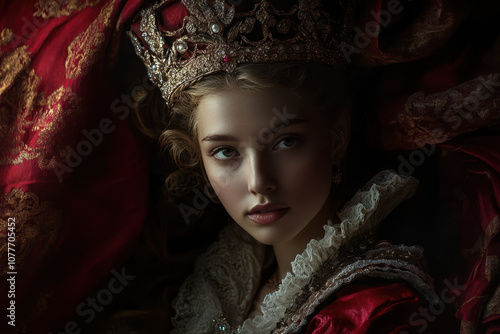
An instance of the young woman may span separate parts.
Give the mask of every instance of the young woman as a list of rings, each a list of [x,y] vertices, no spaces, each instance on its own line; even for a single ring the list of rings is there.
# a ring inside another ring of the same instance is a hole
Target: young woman
[[[166,8],[162,4],[144,12],[140,30],[133,40],[154,81],[158,84],[167,103],[168,123],[160,138],[161,145],[169,151],[179,170],[168,177],[166,183],[172,194],[180,185],[189,190],[203,176],[205,193],[227,211],[229,219],[219,238],[198,260],[193,274],[186,279],[173,303],[176,313],[172,320],[175,333],[440,333],[441,317],[426,317],[428,310],[440,302],[422,265],[422,249],[417,246],[392,245],[377,238],[377,226],[401,202],[413,195],[419,182],[415,178],[401,176],[390,170],[380,171],[352,196],[342,182],[342,171],[349,174],[349,166],[344,164],[350,130],[350,84],[348,69],[332,65],[340,60],[322,57],[331,49],[318,46],[318,40],[303,32],[317,29],[325,17],[317,2],[299,1],[298,7],[285,11],[263,1],[234,15],[234,8],[219,1],[212,3],[185,1],[171,3],[167,16],[156,18],[156,11]],[[244,34],[252,30],[257,19],[260,23],[263,43],[253,45]],[[282,21],[296,27],[297,38],[289,38],[290,30],[278,28]],[[300,49],[313,40],[321,56],[306,52]],[[278,44],[277,33],[287,34],[287,44]],[[146,52],[138,36],[150,46]],[[239,45],[229,43],[239,34]],[[299,18],[291,23],[285,20],[294,15]]]
[[[313,333],[366,333],[397,333],[422,328],[415,325],[414,314],[434,300],[430,281],[421,268],[421,250],[417,247],[393,246],[384,242],[376,243],[376,226],[396,206],[414,193],[417,183],[415,179],[402,177],[392,171],[381,171],[346,203],[340,202],[345,196],[338,185],[341,179],[339,166],[344,156],[349,132],[349,119],[344,116],[339,98],[329,98],[340,103],[320,106],[310,97],[313,91],[318,93],[319,73],[329,80],[335,80],[341,74],[315,65],[295,64],[244,64],[230,74],[212,74],[179,93],[179,102],[172,108],[171,125],[162,135],[161,142],[179,155],[173,158],[180,163],[184,154],[193,157],[188,164],[178,163],[181,169],[199,170],[206,178],[213,198],[221,203],[230,216],[229,224],[220,234],[220,240],[211,246],[198,261],[194,274],[185,281],[174,303],[177,313],[173,320],[177,333],[209,333],[213,325],[221,332],[269,333],[294,332],[300,330]],[[167,184],[179,184],[167,179]],[[330,86],[322,86],[328,92]]]

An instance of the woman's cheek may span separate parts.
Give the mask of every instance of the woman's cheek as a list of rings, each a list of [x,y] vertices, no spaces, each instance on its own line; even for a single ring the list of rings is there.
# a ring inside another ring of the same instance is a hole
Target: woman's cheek
[[[226,168],[219,167],[212,171],[212,176],[211,178],[212,186],[217,194],[221,194],[219,197],[230,192],[234,191],[233,189],[237,183],[237,175]]]
[[[325,180],[330,180],[331,167],[328,160],[327,160],[322,157],[314,157],[310,156],[306,159],[300,160],[290,164],[288,180],[294,180],[295,185],[305,188],[304,190],[312,188],[317,189],[318,185],[325,184]]]
[[[303,150],[303,152],[290,157],[281,170],[286,171],[288,175],[287,179],[297,181],[311,178],[320,166],[317,164],[321,162],[308,152]]]
[[[206,161],[205,159],[204,164],[204,165],[207,176],[212,188],[213,188],[218,197],[220,197],[220,193],[222,188],[221,186],[222,184],[221,179],[220,172],[215,164],[211,161]]]

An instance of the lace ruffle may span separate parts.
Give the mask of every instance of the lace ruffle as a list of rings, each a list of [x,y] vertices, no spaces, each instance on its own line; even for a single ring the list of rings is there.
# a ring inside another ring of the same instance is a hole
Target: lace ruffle
[[[246,314],[258,286],[261,270],[264,262],[265,246],[254,239],[235,224],[230,224],[219,233],[219,241],[211,245],[207,250],[196,262],[193,274],[184,281],[173,304],[176,314],[172,319],[175,329],[170,332],[176,334],[195,333],[211,333],[213,320],[223,314],[237,324],[243,321],[242,316]]]
[[[194,274],[187,278],[181,287],[173,305],[177,315],[172,320],[175,328],[171,333],[211,333],[213,320],[223,314],[232,327],[238,327],[238,333],[270,333],[308,282],[315,271],[319,269],[326,259],[336,257],[337,250],[350,239],[358,235],[362,231],[373,229],[400,203],[413,195],[419,182],[414,178],[401,176],[390,170],[383,170],[374,177],[346,203],[341,211],[337,213],[340,223],[333,226],[331,219],[324,225],[325,235],[320,240],[312,239],[302,253],[297,255],[292,264],[292,272],[288,273],[282,281],[277,291],[266,296],[261,307],[262,314],[250,319],[243,320],[243,316],[248,312],[260,281],[260,275],[265,259],[265,246],[255,240],[236,224],[231,224],[219,233],[219,241],[213,244],[197,262]]]

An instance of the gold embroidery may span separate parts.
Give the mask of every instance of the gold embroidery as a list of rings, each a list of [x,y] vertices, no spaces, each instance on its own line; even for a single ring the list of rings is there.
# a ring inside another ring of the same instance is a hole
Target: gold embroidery
[[[464,256],[468,256],[473,255],[479,253],[481,254],[475,255],[481,257],[486,253],[487,248],[490,241],[494,236],[500,232],[500,221],[499,216],[495,216],[488,224],[484,232],[475,242],[474,247],[470,248],[463,251]],[[490,259],[490,264],[492,262],[494,260]],[[499,271],[500,267],[495,270]],[[488,277],[488,273],[486,276]]]
[[[35,4],[36,12],[32,15],[37,17],[41,17],[45,19],[51,18],[55,18],[63,16],[68,16],[72,14],[77,11],[81,10],[88,7],[92,7],[98,4],[101,0],[88,0],[84,1],[74,0],[40,0]]]
[[[22,139],[29,124],[28,116],[32,110],[35,100],[37,100],[36,88],[40,82],[40,78],[35,74],[34,70],[29,68],[30,58],[27,52],[27,46],[22,46],[11,52],[0,56],[0,75],[3,79],[0,83],[0,143],[5,152],[0,161],[0,164],[19,164],[24,159],[19,160],[21,153],[26,146]]]
[[[23,46],[18,48],[12,52],[0,55],[0,76],[3,80],[0,80],[0,96],[3,95],[4,91],[9,87],[13,85],[15,80],[22,72],[26,72],[26,67],[30,64],[30,59],[29,55],[27,51],[27,46]]]
[[[40,131],[37,142],[38,146],[36,149],[39,157],[38,162],[40,168],[46,170],[53,169],[56,162],[60,163],[66,156],[67,152],[63,147],[62,140],[56,144],[53,139],[56,135],[61,138],[68,138],[71,134],[75,132],[74,125],[77,124],[76,119],[77,115],[80,114],[80,100],[74,92],[68,87],[61,86],[49,96],[42,109],[43,111],[40,118],[33,125],[33,131]]]
[[[10,164],[15,165],[22,163],[27,160],[37,159],[38,165],[41,169],[47,170],[52,168],[54,162],[61,162],[65,154],[62,140],[72,132],[68,125],[76,122],[68,122],[77,115],[80,108],[80,101],[70,88],[62,86],[45,99],[44,92],[35,91],[41,80],[30,66],[30,58],[25,45],[11,52],[0,56],[0,75],[3,79],[0,83],[0,144],[5,153],[0,160],[0,165]],[[58,140],[54,140],[57,134]]]
[[[500,221],[499,216],[495,216],[489,223],[486,228],[484,234],[483,244],[482,248],[483,254],[485,254],[492,238],[494,238],[500,231]],[[485,266],[485,276],[488,281],[492,281],[499,275],[500,271],[500,262],[498,256],[491,255],[486,257]]]
[[[97,18],[90,24],[88,28],[77,36],[71,43],[68,48],[68,55],[65,63],[66,77],[73,80],[79,76],[83,76],[88,73],[92,66],[98,59],[97,53],[101,50],[101,46],[105,40],[105,36],[104,32],[108,25],[114,6],[115,0],[105,5],[101,10]]]
[[[491,282],[493,280],[500,274],[500,263],[499,258],[500,257],[496,256],[491,255],[493,256],[488,256],[486,257],[485,266],[485,276],[487,280]]]
[[[55,243],[58,237],[60,225],[61,212],[53,207],[50,202],[46,201],[41,202],[38,196],[31,192],[25,192],[21,189],[15,188],[5,195],[0,202],[0,231],[2,231],[2,239],[6,240],[8,229],[8,221],[10,217],[15,219],[15,243],[16,262],[15,269],[19,270],[25,265],[29,265],[30,271],[41,262],[40,261]],[[7,263],[6,258],[8,245],[6,241],[0,244],[0,253],[3,263]],[[3,278],[8,270],[7,266],[1,266],[0,273]]]
[[[0,34],[0,46],[3,46],[8,44],[12,41],[13,35],[13,33],[11,29],[5,28],[7,29],[3,29]]]
[[[478,333],[477,330],[477,326],[474,322],[470,321],[462,321],[461,323],[460,334],[474,334]]]
[[[485,310],[485,312],[482,319],[486,319],[491,316],[496,315],[500,315],[500,286],[498,286],[495,291],[493,295],[486,305]]]
[[[340,256],[345,262],[336,263],[336,266],[325,265],[315,273],[307,287],[294,300],[295,304],[286,310],[285,317],[272,333],[288,333],[290,329],[283,326],[292,324],[292,328],[300,326],[301,320],[312,314],[316,308],[318,301],[323,301],[343,287],[363,277],[375,277],[389,279],[403,279],[407,285],[414,287],[423,297],[435,300],[439,297],[435,294],[429,277],[425,274],[421,265],[422,257],[422,249],[417,246],[392,245],[387,242],[380,242],[367,252],[348,261],[349,255]],[[384,268],[379,271],[378,266]],[[383,262],[382,266],[379,261]],[[325,263],[329,262],[329,258]]]
[[[500,221],[499,216],[495,216],[488,224],[488,225],[485,230],[485,240],[483,245],[483,249],[486,250],[487,247],[490,240],[496,235],[500,232]]]
[[[421,91],[412,94],[405,102],[404,110],[387,123],[388,127],[397,129],[396,133],[390,136],[401,140],[404,146],[418,148],[427,143],[432,144],[442,143],[460,134],[484,127],[500,118],[496,106],[500,100],[498,92],[493,88],[500,79],[500,73],[493,73],[486,76],[481,76],[456,86],[446,91],[428,94]],[[395,143],[387,142],[387,146],[392,147]]]

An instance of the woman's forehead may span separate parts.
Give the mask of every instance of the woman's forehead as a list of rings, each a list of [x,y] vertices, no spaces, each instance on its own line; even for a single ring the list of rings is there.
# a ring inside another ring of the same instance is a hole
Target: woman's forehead
[[[268,107],[278,107],[279,105],[286,104],[297,103],[299,99],[295,96],[286,91],[278,89],[266,88],[266,89],[247,91],[239,89],[228,89],[206,95],[201,101],[200,104],[209,102],[208,103],[226,108],[235,108],[237,109],[243,107],[253,108]]]
[[[314,117],[313,112],[315,108],[313,104],[303,100],[296,95],[278,90],[263,90],[248,92],[237,90],[226,90],[213,94],[209,94],[202,98],[197,109],[197,117],[199,121],[216,118],[227,118],[227,120],[238,120],[246,117],[255,118],[261,117],[265,118],[274,116],[277,112],[286,109],[288,113],[297,116]]]
[[[260,92],[247,93],[235,91],[226,91],[219,94],[211,94],[206,96],[201,102],[197,110],[198,128],[199,139],[201,140],[207,136],[212,136],[218,134],[248,135],[257,134],[267,129],[274,131],[285,126],[304,124],[318,126],[324,123],[319,113],[311,108],[307,108],[307,105],[301,104],[297,98],[294,99],[286,96]]]

